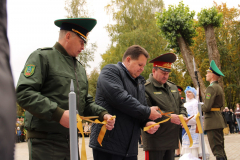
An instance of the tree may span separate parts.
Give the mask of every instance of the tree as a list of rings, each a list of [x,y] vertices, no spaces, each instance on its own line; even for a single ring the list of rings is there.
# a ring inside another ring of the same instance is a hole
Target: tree
[[[86,0],[66,0],[65,3],[65,9],[68,13],[67,19],[68,18],[88,18],[89,16],[89,14],[87,9],[87,7],[88,9]],[[94,43],[93,43],[88,44],[87,42],[84,48],[85,48],[77,57],[78,60],[82,63],[84,67],[89,67],[88,62],[94,60],[94,51],[95,53],[97,49],[97,45],[96,42]],[[88,42],[89,40],[89,36],[87,40]]]
[[[146,49],[150,55],[150,60],[170,50],[168,49],[166,50],[167,41],[163,39],[163,37],[158,35],[159,30],[156,25],[155,12],[157,11],[161,12],[163,8],[163,4],[162,0],[116,0],[112,0],[111,3],[106,6],[108,13],[113,15],[113,20],[115,20],[116,24],[107,25],[107,30],[111,39],[111,44],[107,51],[101,56],[103,60],[101,64],[102,69],[106,64],[113,63],[117,63],[118,61],[122,61],[122,57],[127,48],[133,45],[139,45]],[[147,79],[149,74],[152,70],[152,64],[147,64],[142,75]]]
[[[93,96],[94,101],[95,99],[97,84],[97,82],[99,75],[98,69],[96,68],[94,68],[94,69],[90,74],[88,77],[88,82],[89,84],[88,89],[88,93],[92,96]]]
[[[225,100],[227,107],[234,108],[236,103],[240,101],[240,62],[239,64],[240,56],[240,45],[239,41],[240,37],[240,24],[239,20],[240,10],[236,8],[228,8],[225,2],[219,5],[215,3],[214,5],[217,9],[219,13],[222,13],[223,21],[221,27],[215,27],[214,29],[217,46],[220,56],[221,69],[225,76],[223,79],[224,83]],[[199,67],[199,71],[204,81],[205,81],[206,70],[208,69],[209,65],[208,51],[207,46],[204,28],[197,25],[196,32],[197,30],[198,35],[192,39],[196,42],[190,47],[194,55],[196,61]],[[205,82],[205,86],[209,85],[209,83]]]
[[[160,33],[168,40],[169,44],[168,48],[173,48],[179,53],[181,53],[189,74],[195,87],[196,89],[197,87],[197,82],[195,78],[193,63],[193,54],[190,48],[191,45],[193,45],[193,39],[196,35],[196,31],[194,27],[194,22],[193,18],[195,14],[194,10],[190,12],[190,11],[188,6],[184,6],[183,2],[180,2],[178,6],[169,5],[169,6],[168,10],[164,10],[162,13],[160,12],[156,14],[157,21],[157,25],[160,29],[161,31]],[[205,97],[205,90],[206,88],[204,83],[199,72],[198,72],[201,94],[202,97]],[[195,69],[198,70],[198,68]]]
[[[209,61],[210,63],[213,59],[220,70],[221,70],[220,55],[218,49],[214,31],[214,27],[219,27],[222,25],[223,19],[222,20],[223,14],[218,12],[217,8],[214,5],[212,8],[206,9],[202,9],[200,13],[198,13],[198,25],[204,27],[206,40],[207,44],[208,54]],[[220,86],[224,89],[222,76],[219,80],[219,82]]]
[[[239,65],[240,57],[240,25],[239,18],[240,14],[240,10],[234,7],[235,8],[228,8],[226,3],[223,3],[219,5],[218,6],[216,2],[215,5],[219,12],[223,13],[223,20],[222,27],[215,28],[216,39],[218,47],[219,52],[221,56],[220,62],[221,62],[222,69],[225,76],[223,79],[224,83],[224,89],[225,93],[226,105],[230,108],[235,108],[235,104],[240,101],[240,63]]]

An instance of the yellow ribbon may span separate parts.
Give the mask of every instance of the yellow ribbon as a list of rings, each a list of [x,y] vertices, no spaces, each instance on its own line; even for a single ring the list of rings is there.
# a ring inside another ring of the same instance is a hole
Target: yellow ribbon
[[[103,124],[103,125],[101,129],[97,140],[102,147],[102,142],[106,132],[106,128],[107,120],[105,120],[102,122],[100,122],[100,121],[96,119],[95,121],[98,123]],[[116,116],[113,116],[109,119],[112,120],[116,118]]]
[[[200,113],[198,111],[198,113],[195,118],[196,118],[197,125],[198,131],[199,134],[203,133],[202,127],[200,121]]]
[[[80,116],[78,113],[77,115],[77,127],[82,135],[82,141],[81,156],[81,160],[87,160],[86,150],[85,145],[84,133],[83,131],[82,120],[84,120],[94,123],[104,124],[102,128],[104,127],[106,129],[105,125],[106,126],[107,121],[105,120],[102,122],[100,122],[100,121],[96,119],[95,121],[89,120],[95,118],[99,118],[98,116],[86,117]],[[101,132],[99,134],[98,140],[100,136],[101,138],[102,136],[102,140],[104,136],[106,131],[103,133],[101,128]],[[117,117],[116,116],[112,116],[111,120],[112,119]]]
[[[184,128],[185,129],[190,141],[190,146],[188,147],[191,147],[193,143],[193,141],[187,125],[186,122],[188,122],[192,117],[193,119],[193,116],[187,119],[185,123],[185,121],[182,115],[178,115],[181,122]],[[144,127],[144,131],[147,131],[151,128],[161,123],[165,123],[166,122],[171,118],[170,116],[165,113],[166,115],[164,116],[170,117],[170,118],[164,120],[154,124],[147,127]],[[161,114],[163,114],[163,112],[159,109]]]
[[[181,122],[189,138],[190,143],[189,147],[192,147],[193,143],[193,141],[191,135],[189,131],[189,129],[182,115],[178,115]]]
[[[147,127],[144,127],[144,131],[147,131],[151,128],[161,123],[167,122],[170,118],[166,119],[162,121],[158,122]]]
[[[85,145],[84,135],[83,131],[82,120],[80,116],[79,115],[78,113],[77,116],[77,127],[82,135],[82,141],[81,156],[81,160],[87,160],[86,150]]]

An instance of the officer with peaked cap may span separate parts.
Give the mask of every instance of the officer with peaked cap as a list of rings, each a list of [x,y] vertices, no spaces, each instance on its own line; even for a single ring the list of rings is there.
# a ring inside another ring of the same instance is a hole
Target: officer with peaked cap
[[[149,77],[145,85],[145,90],[148,106],[157,106],[164,112],[173,112],[171,115],[171,120],[161,124],[157,132],[153,135],[148,134],[145,132],[142,133],[144,151],[146,152],[146,159],[153,160],[174,160],[175,152],[178,147],[179,139],[179,130],[180,120],[178,116],[180,114],[182,114],[186,120],[187,115],[186,109],[183,105],[180,94],[179,94],[177,86],[173,83],[168,80],[171,69],[172,64],[176,59],[176,55],[173,53],[166,53],[150,61],[149,63],[153,63],[153,67],[152,72]],[[169,117],[164,116],[156,121],[157,122],[161,121]]]
[[[221,87],[218,83],[218,78],[219,80],[220,76],[224,76],[224,75],[219,69],[215,63],[212,59],[209,69],[207,71],[206,77],[206,81],[209,81],[210,83],[206,90],[206,95],[204,103],[204,105],[202,105],[202,111],[205,112],[204,121],[204,130],[207,131],[208,140],[212,151],[217,160],[227,160],[226,154],[224,148],[224,144],[223,129],[227,126],[225,121],[221,113],[221,108],[224,107],[223,96],[224,98],[224,93]]]
[[[112,117],[105,109],[93,102],[92,96],[88,95],[88,83],[85,69],[76,57],[84,48],[84,43],[86,43],[88,33],[93,29],[97,22],[94,18],[74,18],[72,19],[60,19],[55,21],[56,26],[60,27],[59,39],[53,47],[43,48],[38,49],[31,54],[28,59],[20,76],[17,86],[17,103],[26,110],[25,117],[26,117],[25,126],[27,133],[29,149],[29,159],[39,160],[54,159],[70,159],[69,132],[69,118],[68,95],[70,91],[70,82],[73,78],[77,100],[77,109],[80,115],[85,116],[99,116],[100,120],[107,119],[107,129],[112,130],[114,126],[115,120],[108,120]]]

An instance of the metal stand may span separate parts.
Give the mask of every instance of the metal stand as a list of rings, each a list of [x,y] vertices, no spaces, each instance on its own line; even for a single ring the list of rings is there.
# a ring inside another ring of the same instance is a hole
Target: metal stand
[[[202,159],[205,160],[206,160],[205,148],[204,133],[202,118],[202,112],[200,100],[200,84],[199,84],[197,71],[195,65],[195,61],[193,57],[193,63],[195,75],[195,77],[197,81],[198,89],[198,96],[199,94],[198,103],[198,110],[200,114],[200,121],[203,133],[199,134],[201,135],[201,139],[202,153]]]
[[[204,132],[203,128],[202,129],[203,131],[203,133],[199,134],[201,135],[201,139],[202,153],[202,159],[205,160],[206,160],[205,149],[204,134]],[[200,120],[201,126],[203,127],[202,116],[201,104],[198,99],[198,110],[200,114]]]
[[[71,80],[70,88],[69,99],[69,123],[70,129],[69,127],[70,143],[70,159],[73,160],[78,160],[78,153],[77,148],[78,150],[77,141],[77,126],[76,111],[76,95],[74,91],[74,86],[72,78]]]

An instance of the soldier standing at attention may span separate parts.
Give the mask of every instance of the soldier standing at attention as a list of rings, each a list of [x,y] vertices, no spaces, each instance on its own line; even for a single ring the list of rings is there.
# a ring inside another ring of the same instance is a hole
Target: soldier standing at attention
[[[17,103],[26,110],[25,117],[26,117],[25,126],[27,130],[29,153],[29,160],[46,160],[50,159],[55,160],[70,160],[69,131],[69,110],[68,95],[70,91],[70,82],[73,78],[75,89],[77,102],[77,110],[81,116],[99,116],[99,121],[107,120],[106,128],[111,131],[114,126],[115,120],[109,120],[112,116],[103,108],[93,102],[92,96],[88,95],[88,83],[85,69],[82,65],[76,58],[84,48],[84,43],[86,43],[88,32],[90,32],[96,24],[96,20],[91,18],[75,18],[71,19],[60,19],[55,21],[56,26],[60,27],[59,39],[53,47],[38,49],[30,55],[20,76],[16,90],[17,94]]]
[[[208,139],[212,152],[216,158],[216,160],[227,160],[227,157],[224,148],[224,144],[223,129],[227,126],[221,113],[221,109],[224,105],[223,103],[223,99],[224,93],[221,87],[218,83],[218,80],[220,77],[225,75],[219,70],[214,61],[213,59],[210,64],[210,68],[207,71],[206,77],[206,81],[209,81],[210,83],[206,90],[206,95],[204,103],[204,105],[202,105],[202,111],[205,112],[204,119],[204,130],[206,130]]]
[[[171,69],[171,65],[176,59],[176,55],[173,53],[166,53],[150,61],[149,63],[153,63],[153,67],[152,72],[149,76],[149,78],[145,84],[145,92],[148,106],[157,106],[164,112],[174,112],[169,116],[171,116],[171,120],[161,124],[159,128],[156,133],[152,135],[142,131],[143,141],[143,147],[145,152],[146,160],[174,160],[175,151],[178,147],[179,142],[180,120],[178,115],[182,114],[186,120],[187,114],[186,109],[183,105],[180,94],[179,94],[177,86],[168,80]],[[154,121],[158,122],[168,118],[169,117],[164,116],[161,118]]]

